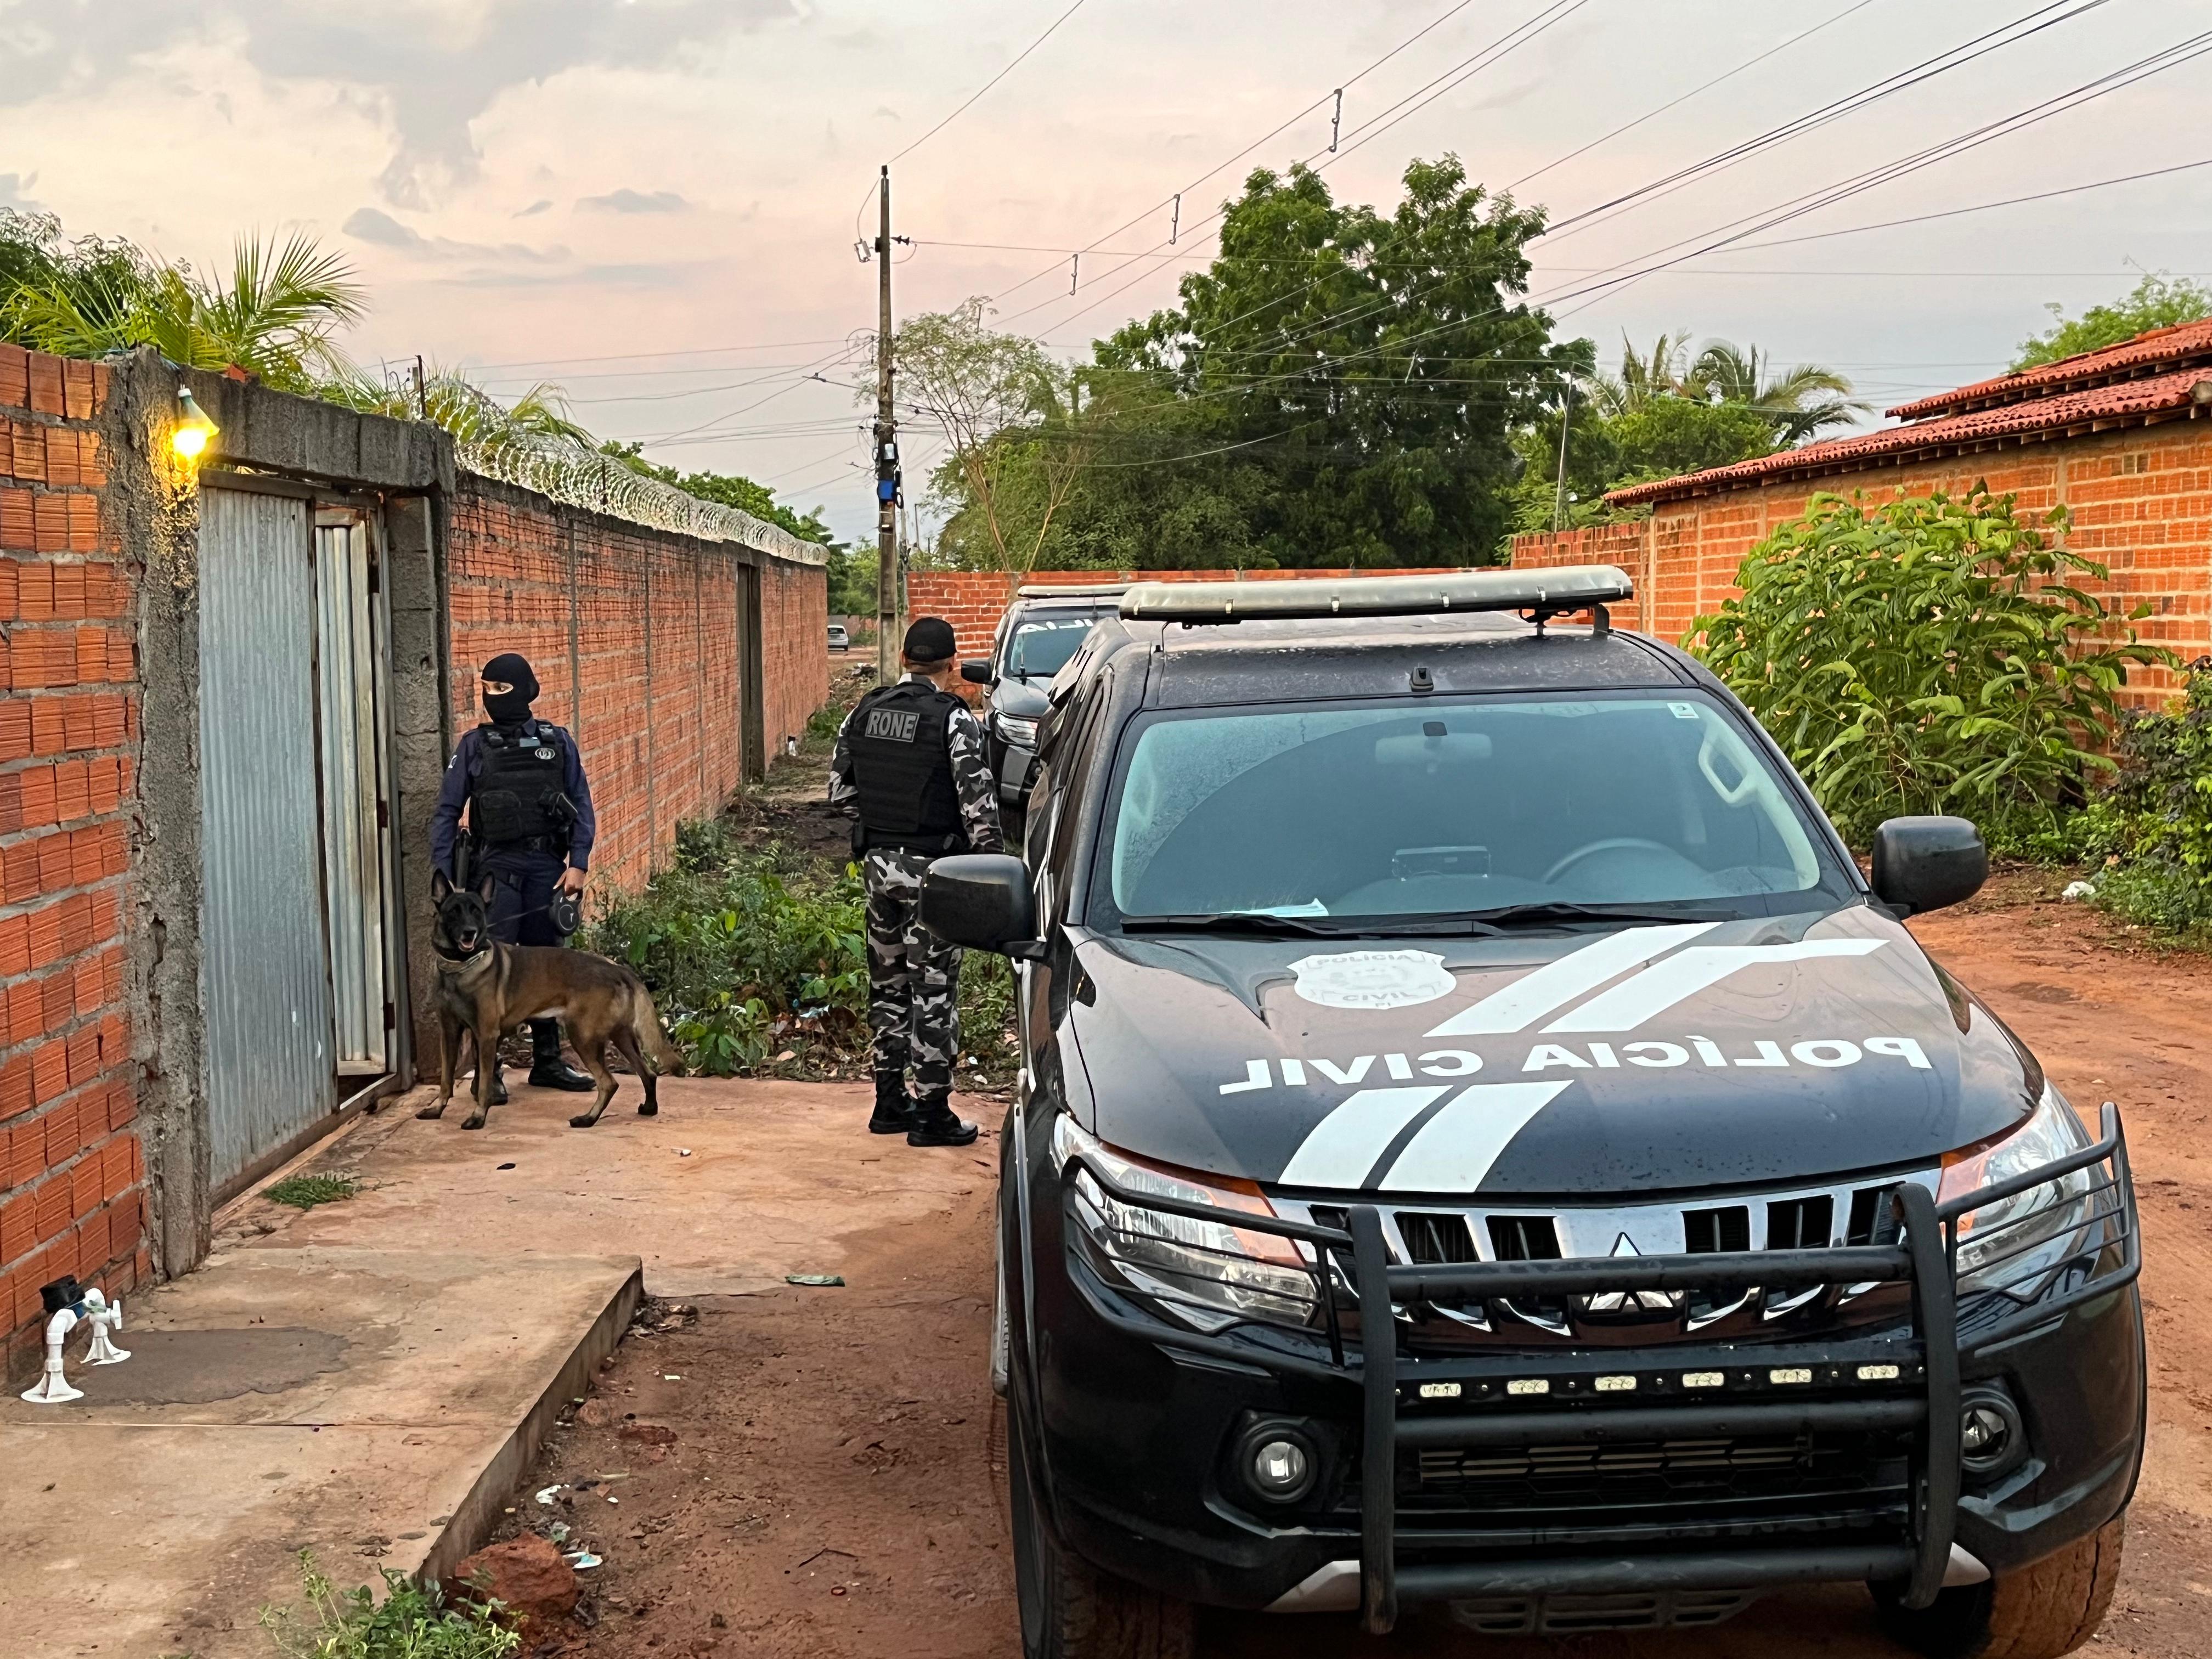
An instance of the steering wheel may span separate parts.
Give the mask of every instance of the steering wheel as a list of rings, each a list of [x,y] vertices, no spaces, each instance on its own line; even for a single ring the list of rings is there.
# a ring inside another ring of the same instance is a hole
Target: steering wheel
[[[1541,878],[1546,884],[1555,883],[1563,874],[1586,860],[1604,853],[1628,849],[1635,849],[1662,854],[1671,859],[1679,859],[1680,855],[1673,849],[1649,839],[1632,837],[1613,837],[1594,842],[1577,848],[1561,858]]]

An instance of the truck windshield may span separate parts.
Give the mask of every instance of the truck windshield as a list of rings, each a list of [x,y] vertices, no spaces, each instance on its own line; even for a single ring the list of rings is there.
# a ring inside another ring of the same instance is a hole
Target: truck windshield
[[[1054,615],[1018,623],[1007,646],[1002,673],[1006,676],[1049,679],[1073,656],[1100,612],[1075,615]]]
[[[1279,918],[1456,916],[1529,907],[1696,905],[1700,914],[1771,914],[1849,899],[1856,890],[1766,760],[1717,704],[1695,693],[1669,696],[1486,698],[1464,702],[1261,708],[1148,715],[1125,753],[1096,892],[1116,913],[1092,921],[1258,915]]]

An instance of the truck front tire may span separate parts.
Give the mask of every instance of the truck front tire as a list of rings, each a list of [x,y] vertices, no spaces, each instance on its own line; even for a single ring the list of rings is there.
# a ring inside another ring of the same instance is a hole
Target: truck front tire
[[[1931,1607],[1916,1611],[1901,1607],[1893,1587],[1875,1588],[1882,1627],[1893,1640],[1932,1659],[2057,1659],[2086,1644],[2103,1622],[2114,1591],[2124,1552],[2124,1512],[2091,1534],[2027,1567],[1978,1584],[1943,1590]]]
[[[1010,1405],[1008,1474],[1018,1595],[1024,1659],[1190,1659],[1194,1649],[1191,1606],[1106,1574],[1060,1547],[1039,1508],[1031,1473],[1031,1455],[1018,1409]]]

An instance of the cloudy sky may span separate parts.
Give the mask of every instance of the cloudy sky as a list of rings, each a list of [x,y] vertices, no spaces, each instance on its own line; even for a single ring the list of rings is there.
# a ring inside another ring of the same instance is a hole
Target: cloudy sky
[[[1621,339],[1682,329],[1840,367],[1880,405],[1997,370],[2053,300],[2074,310],[2130,287],[2137,266],[2212,277],[2212,167],[1884,229],[1857,228],[2212,160],[2200,118],[2212,70],[2212,0],[0,0],[0,204],[57,212],[71,231],[127,234],[166,254],[218,266],[234,234],[304,226],[349,254],[374,289],[374,311],[347,343],[361,361],[466,365],[500,392],[557,381],[587,424],[676,465],[745,471],[854,533],[872,520],[845,337],[873,324],[875,272],[853,252],[878,163],[893,158],[898,229],[920,240],[895,271],[901,313],[993,295],[1001,322],[1069,351],[1165,299],[1245,170],[1316,155],[1340,195],[1387,204],[1408,157],[1455,151],[1475,176],[1571,219],[1959,47],[1980,55],[1737,161],[1563,229],[1539,244],[1535,295],[1614,358]],[[1884,181],[1878,171],[1989,128],[1988,141]],[[933,136],[924,136],[1030,46],[1031,55]],[[1345,87],[1339,154],[1327,154],[1335,88]],[[1826,204],[1819,193],[1866,175],[1872,187]],[[1158,252],[1180,190],[1182,235]],[[1764,246],[1698,251],[1725,234]],[[1085,248],[1073,298],[1066,254]]]

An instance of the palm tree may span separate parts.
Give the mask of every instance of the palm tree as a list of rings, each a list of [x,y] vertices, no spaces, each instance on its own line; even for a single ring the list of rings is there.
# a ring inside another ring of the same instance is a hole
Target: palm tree
[[[1792,447],[1826,428],[1845,424],[1871,406],[1851,397],[1854,387],[1846,377],[1820,365],[1803,364],[1778,377],[1772,374],[1771,362],[1755,345],[1741,349],[1729,342],[1717,339],[1708,343],[1697,356],[1681,386],[1682,393],[1707,401],[1741,404],[1767,417],[1773,423],[1779,444]]]
[[[413,385],[391,385],[354,368],[315,386],[314,395],[357,411],[405,419],[426,418],[465,444],[487,447],[552,438],[592,447],[598,441],[570,416],[563,389],[544,382],[534,386],[512,404],[503,404],[456,370],[434,368],[424,380],[419,398]]]
[[[1589,381],[1589,401],[1606,416],[1616,416],[1638,410],[1659,397],[1686,394],[1683,368],[1690,337],[1686,331],[1676,335],[1660,333],[1647,356],[1640,356],[1624,333],[1621,366],[1618,377],[1599,373]]]
[[[313,238],[296,234],[283,243],[241,240],[235,245],[229,283],[202,278],[183,263],[161,264],[143,255],[66,269],[16,289],[4,299],[4,334],[41,350],[85,358],[148,343],[179,366],[215,370],[237,366],[286,391],[310,392],[322,377],[348,372],[349,365],[333,343],[335,333],[366,313],[366,291],[343,256],[323,252]]]

